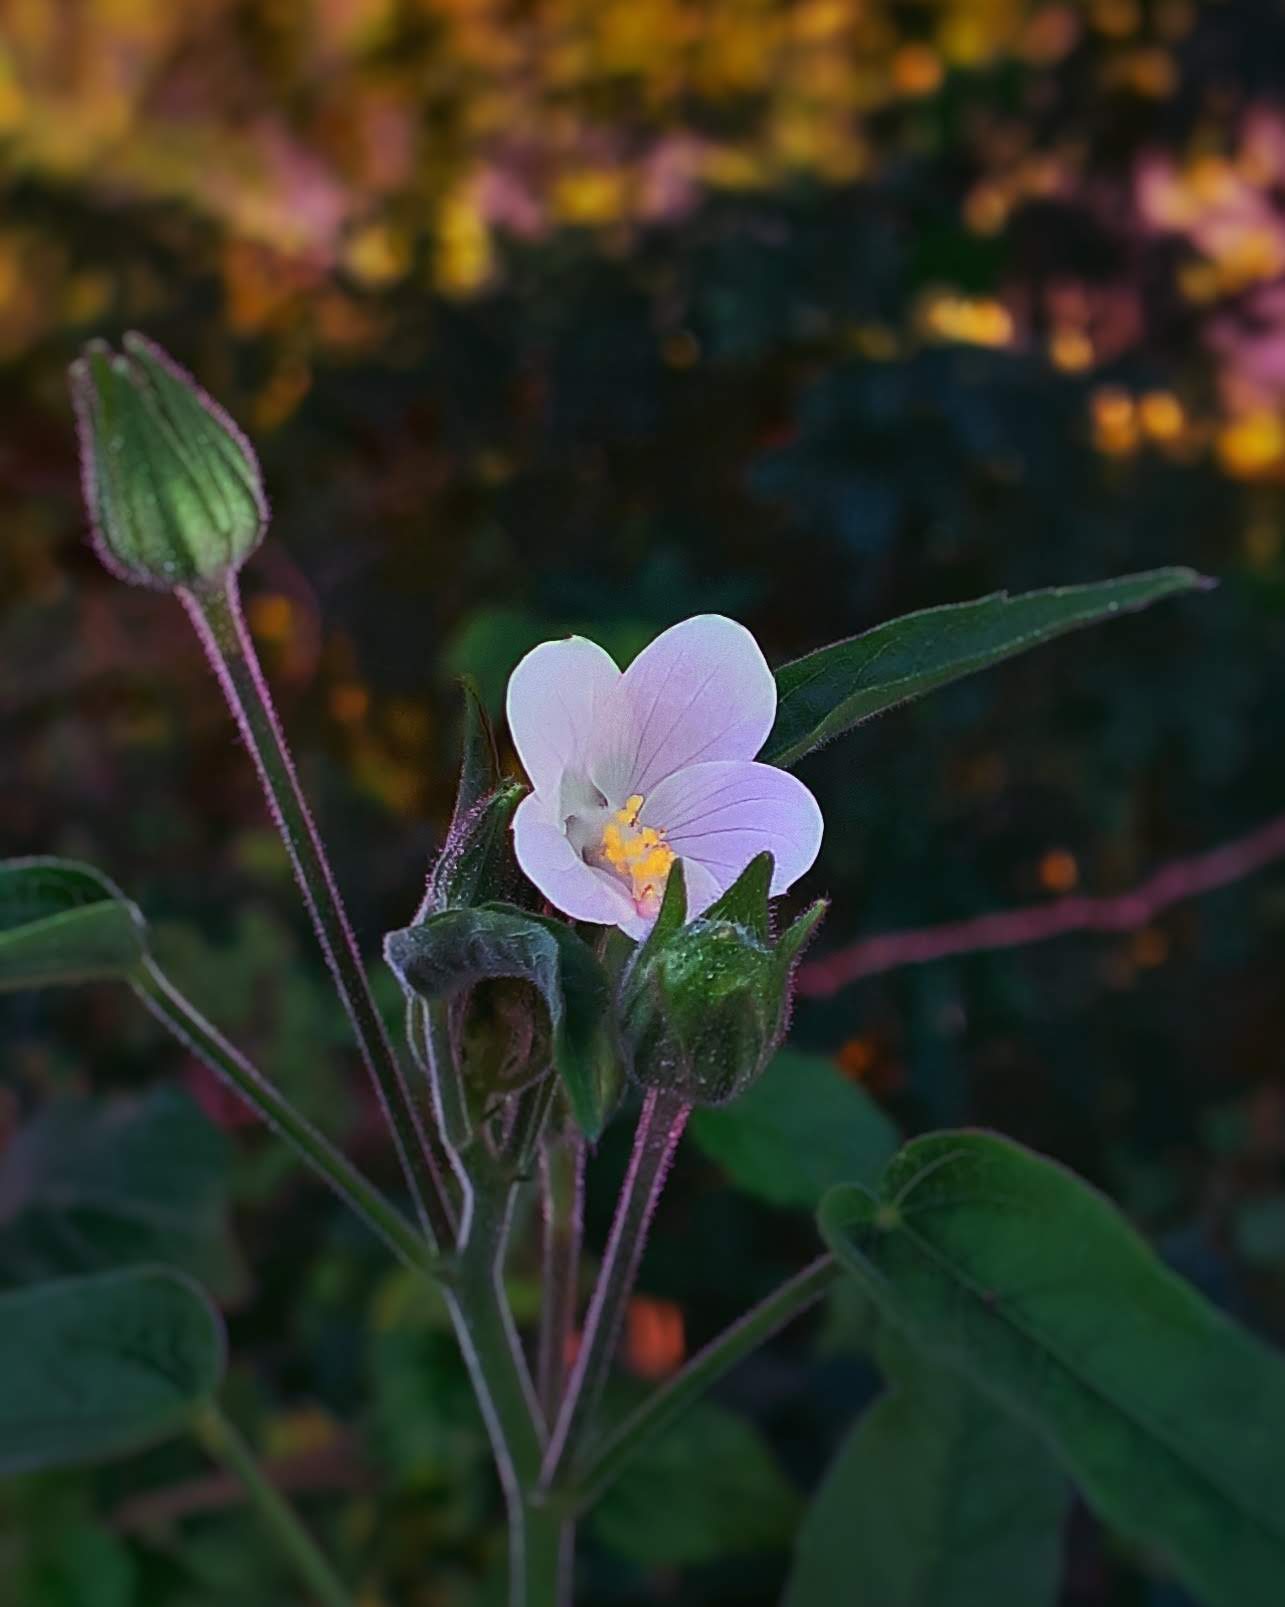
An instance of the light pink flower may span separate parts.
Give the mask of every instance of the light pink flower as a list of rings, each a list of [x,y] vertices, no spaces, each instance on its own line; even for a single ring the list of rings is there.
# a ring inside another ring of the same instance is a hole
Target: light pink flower
[[[554,906],[575,919],[619,927],[634,938],[644,937],[655,919],[670,869],[677,858],[683,859],[690,917],[702,912],[731,885],[754,857],[767,849],[775,857],[771,895],[781,894],[813,865],[824,825],[813,794],[790,773],[753,761],[772,727],[776,711],[776,683],[753,637],[744,627],[720,615],[701,615],[670,628],[653,641],[623,673],[604,649],[580,636],[543,644],[525,656],[509,680],[507,708],[510,731],[533,788],[516,813],[513,828],[517,858],[524,872]]]

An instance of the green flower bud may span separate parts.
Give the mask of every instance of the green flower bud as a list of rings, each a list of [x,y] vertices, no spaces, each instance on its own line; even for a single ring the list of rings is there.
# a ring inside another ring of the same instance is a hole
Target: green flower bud
[[[509,900],[522,888],[512,850],[511,825],[514,812],[527,791],[524,784],[510,779],[460,817],[453,819],[443,848],[430,873],[426,895],[416,919],[450,908],[471,907],[498,900]]]
[[[443,848],[429,875],[426,893],[416,916],[416,922],[445,909],[471,907],[494,901],[519,902],[524,885],[513,851],[511,831],[512,818],[527,789],[523,782],[501,779],[490,724],[473,681],[464,678],[465,715],[463,755],[455,808]]]
[[[156,345],[133,331],[123,337],[124,354],[115,354],[102,342],[93,342],[71,369],[71,391],[79,425],[83,484],[96,550],[106,566],[121,578],[167,591],[216,580],[237,569],[256,548],[267,524],[268,511],[255,452],[232,420]]]
[[[783,1039],[788,1022],[792,973],[800,953],[825,910],[822,902],[811,907],[774,943],[768,935],[767,891],[771,875],[771,855],[756,859],[733,888],[699,919],[684,924],[685,894],[680,862],[671,872],[664,902],[653,933],[642,946],[621,990],[618,1024],[622,1053],[629,1075],[640,1084],[672,1091],[693,1104],[720,1105],[736,1097],[762,1073]]]

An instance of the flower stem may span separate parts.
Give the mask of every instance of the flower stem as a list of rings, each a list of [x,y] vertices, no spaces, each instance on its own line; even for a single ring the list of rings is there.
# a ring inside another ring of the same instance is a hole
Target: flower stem
[[[686,1365],[591,1449],[580,1474],[566,1492],[553,1492],[552,1504],[559,1510],[581,1511],[598,1499],[645,1442],[660,1432],[734,1366],[818,1300],[841,1274],[837,1262],[828,1253],[818,1258],[741,1317],[688,1361]]]
[[[241,610],[235,574],[220,585],[178,591],[252,756],[316,929],[317,935],[390,1129],[421,1225],[440,1251],[449,1247],[454,1237],[453,1213],[442,1175],[434,1131],[422,1124],[370,991],[369,984],[331,867],[302,790]]]
[[[509,1515],[511,1607],[562,1607],[568,1583],[572,1528],[569,1519],[536,1505],[531,1498],[539,1478],[544,1446],[534,1392],[503,1287],[504,1259],[516,1187],[505,1180],[473,1178],[464,1234],[445,1292],[458,1339],[487,1428]]]
[[[579,1131],[573,1128],[564,1136],[554,1136],[543,1148],[541,1162],[541,1190],[543,1217],[542,1252],[542,1294],[537,1359],[537,1393],[547,1424],[555,1421],[565,1389],[569,1343],[574,1330],[578,1301],[578,1276],[582,1247],[585,1145]]]
[[[471,1144],[475,1135],[462,1074],[456,1061],[450,1028],[448,1003],[444,1000],[435,1000],[421,1005],[413,1004],[412,1009],[419,1008],[425,1041],[426,1059],[436,1119],[448,1150],[457,1159]]]
[[[135,992],[147,1008],[183,1045],[259,1114],[408,1267],[431,1272],[435,1261],[427,1243],[404,1215],[335,1147],[196,1009],[149,957],[133,982]]]
[[[556,1073],[549,1071],[539,1080],[526,1086],[516,1096],[512,1118],[501,1145],[500,1158],[508,1178],[514,1184],[529,1180],[533,1170],[542,1135],[558,1092],[559,1082]]]
[[[571,1607],[574,1542],[574,1520],[540,1502],[528,1500],[522,1511],[520,1547],[522,1577],[514,1586],[513,1607]],[[519,1582],[521,1594],[517,1594]]]
[[[298,1516],[259,1465],[253,1453],[235,1427],[212,1401],[200,1408],[192,1428],[204,1449],[238,1478],[261,1519],[318,1603],[326,1607],[355,1607],[355,1598],[346,1588]]]
[[[580,1349],[566,1389],[544,1462],[542,1481],[546,1488],[560,1481],[571,1468],[610,1371],[610,1367],[641,1258],[647,1231],[671,1162],[692,1107],[671,1091],[647,1090],[637,1127],[630,1164],[623,1184],[602,1265],[587,1314]]]

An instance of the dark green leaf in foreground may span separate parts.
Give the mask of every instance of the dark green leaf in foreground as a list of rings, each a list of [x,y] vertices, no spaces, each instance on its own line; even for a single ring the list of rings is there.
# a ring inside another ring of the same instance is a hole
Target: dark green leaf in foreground
[[[0,1156],[0,1282],[34,1282],[45,1278],[103,1271],[132,1262],[163,1262],[176,1265],[221,1290],[230,1288],[236,1264],[228,1227],[231,1156],[228,1143],[190,1098],[177,1089],[161,1086],[142,1093],[97,1099],[68,1098],[51,1102],[13,1135]]]
[[[1163,1265],[1108,1200],[1061,1167],[993,1135],[967,1132],[930,1135],[907,1146],[886,1170],[878,1198],[851,1184],[829,1192],[820,1209],[821,1227],[832,1248],[894,1324],[942,1361],[956,1367],[1041,1431],[1103,1521],[1154,1548],[1199,1598],[1218,1607],[1278,1607],[1285,1570],[1285,1359],[1230,1321]]]
[[[113,883],[89,866],[73,861],[42,857],[0,861],[0,992],[103,979],[127,979],[133,976],[145,957],[145,930],[141,914]]]
[[[181,1275],[159,1268],[142,1268],[90,1278],[61,1281],[0,1296],[0,1475],[80,1463],[129,1453],[180,1430],[218,1385],[225,1359],[220,1318],[197,1286]]]
[[[878,1357],[891,1387],[852,1428],[826,1475],[802,1525],[783,1607],[834,1607],[837,1603],[867,1601],[883,1607],[1054,1607],[1058,1594],[1070,1487],[1033,1432],[951,1370],[932,1364],[905,1344],[885,1334]]]
[[[879,625],[861,635],[827,646],[782,667],[776,673],[779,700],[776,721],[760,759],[786,768],[815,747],[879,713],[1068,632],[1210,584],[1189,568],[1171,567],[1103,582],[1037,591],[1014,597],[999,593],[969,602],[920,611]]]
[[[786,1048],[777,1054],[763,1076],[728,1106],[694,1110],[688,1132],[706,1155],[718,1163],[738,1187],[774,1205],[814,1210],[826,1190],[839,1182],[856,1178],[873,1182],[898,1146],[898,1134],[891,1120],[862,1090],[844,1078],[830,1059]]]
[[[729,1555],[782,1548],[789,1540],[798,1516],[798,1499],[753,1427],[737,1415],[707,1401],[691,1408],[665,1433],[646,1444],[595,1508],[590,1522],[599,1541],[645,1566],[692,1564],[715,1561]]]
[[[606,979],[591,949],[568,925],[499,903],[473,908],[448,909],[431,915],[417,925],[388,934],[384,945],[387,961],[407,991],[426,1003],[450,997],[477,984],[502,978],[531,984],[542,1000],[551,1031],[554,1063],[566,1087],[576,1118],[590,1137],[597,1137],[603,1117],[599,1072],[608,996]]]

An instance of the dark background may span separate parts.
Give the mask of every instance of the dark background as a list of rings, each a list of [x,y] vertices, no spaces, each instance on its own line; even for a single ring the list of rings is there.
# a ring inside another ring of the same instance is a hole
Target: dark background
[[[245,578],[250,618],[366,950],[411,915],[450,806],[459,711],[452,676],[471,670],[498,711],[508,670],[530,644],[574,628],[627,657],[667,623],[709,609],[744,619],[774,662],[916,607],[1184,562],[1219,578],[1219,588],[1073,637],[881,720],[802,764],[828,819],[822,858],[799,892],[833,899],[818,956],[864,935],[1136,885],[1163,865],[1238,839],[1285,809],[1282,496],[1285,474],[1285,17],[1269,3],[923,4],[644,0],[300,0],[296,3],[6,0],[0,6],[0,853],[66,853],[100,865],[149,911],[173,974],[322,1124],[393,1185],[389,1160],[254,780],[178,606],[108,579],[85,544],[64,367],[85,339],[143,327],[196,373],[256,439],[276,517]],[[14,1144],[46,1144],[55,1117],[177,1122],[195,1162],[156,1182],[179,1260],[211,1281],[232,1322],[232,1404],[372,1603],[479,1605],[493,1598],[501,1535],[478,1425],[442,1318],[122,993],[104,988],[0,1003],[0,1277],[8,1284],[133,1257],[138,1225],[102,1224],[88,1183],[37,1197],[14,1182]],[[1273,866],[1136,928],[904,969],[798,1005],[796,1041],[833,1058],[908,1128],[989,1124],[1064,1160],[1109,1192],[1207,1294],[1268,1335],[1285,1338],[1285,873]],[[710,1499],[718,1521],[673,1533],[693,1447],[587,1546],[587,1601],[768,1604],[782,1579],[797,1502],[873,1382],[839,1306],[738,1371],[720,1398],[756,1424],[771,1457]],[[289,1590],[235,1494],[180,1444],[98,1473],[27,1480],[0,1491],[0,1602],[18,1607],[255,1607]],[[681,1161],[654,1238],[629,1352],[635,1372],[658,1374],[813,1251],[808,1219],[751,1203],[693,1151]],[[1181,1598],[1082,1514],[1071,1531],[1066,1603],[1170,1607]],[[599,1245],[626,1139],[613,1128],[591,1175],[590,1239]],[[535,1267],[517,1257],[519,1305]]]

